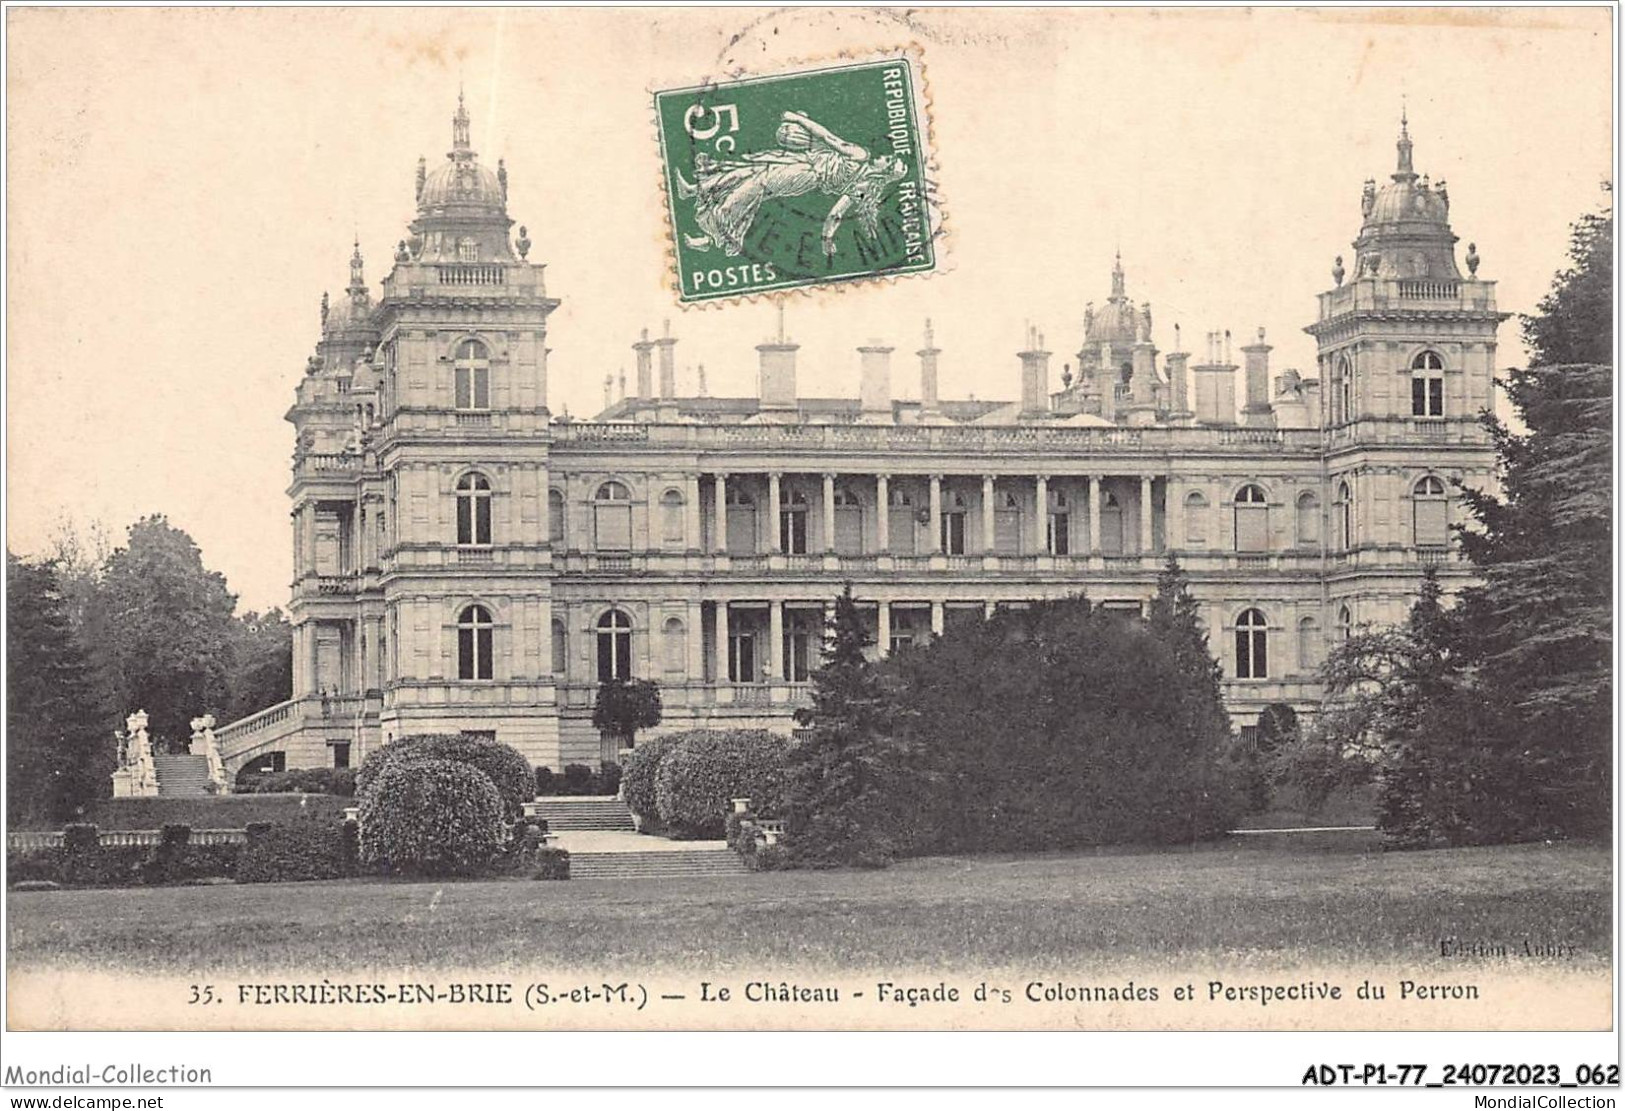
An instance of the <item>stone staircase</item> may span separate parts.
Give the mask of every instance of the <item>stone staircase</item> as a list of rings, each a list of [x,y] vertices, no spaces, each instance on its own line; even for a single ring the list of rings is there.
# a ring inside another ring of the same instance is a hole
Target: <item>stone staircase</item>
[[[152,760],[157,781],[159,797],[203,797],[209,794],[210,777],[207,757],[199,755],[154,755]]]
[[[751,874],[738,855],[726,848],[707,848],[703,849],[634,852],[586,852],[572,853],[570,859],[570,879],[575,880],[665,879],[743,875]]]
[[[633,831],[634,827],[630,811],[621,799],[611,796],[550,796],[537,799],[536,815],[548,822],[549,831]]]

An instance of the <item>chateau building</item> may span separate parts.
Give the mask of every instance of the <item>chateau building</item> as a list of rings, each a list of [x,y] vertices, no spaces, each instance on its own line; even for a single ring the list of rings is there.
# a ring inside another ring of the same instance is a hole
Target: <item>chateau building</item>
[[[1351,265],[1339,258],[1307,332],[1319,343],[1314,373],[1272,372],[1267,337],[1209,333],[1197,351],[1159,349],[1149,304],[1134,304],[1120,258],[1104,303],[1084,310],[1081,349],[1055,382],[1043,335],[1031,330],[1010,368],[1020,395],[1008,403],[940,398],[931,324],[912,359],[877,341],[857,348],[858,398],[804,397],[798,388],[797,345],[783,332],[759,344],[759,387],[755,397],[676,396],[675,336],[637,339],[635,382],[591,421],[556,417],[548,407],[548,318],[554,308],[526,231],[507,215],[507,169],[478,161],[460,101],[446,161],[416,170],[416,215],[374,297],[357,243],[345,296],[322,304],[321,333],[287,417],[297,429],[292,478],[294,698],[216,732],[228,770],[355,764],[374,746],[413,732],[468,730],[494,736],[551,768],[615,757],[589,721],[599,681],[635,675],[660,683],[667,730],[701,725],[788,728],[817,665],[825,609],[847,581],[866,609],[879,653],[894,651],[996,610],[1083,591],[1099,605],[1140,611],[1170,551],[1188,572],[1238,725],[1274,701],[1312,710],[1321,693],[1313,676],[1329,645],[1357,625],[1403,620],[1425,564],[1458,581],[1469,572],[1450,550],[1458,482],[1488,486],[1495,458],[1477,415],[1491,405],[1499,312],[1471,245],[1459,272],[1446,186],[1416,173],[1404,124],[1388,182],[1366,181]],[[918,400],[895,396],[894,377],[918,373]]]

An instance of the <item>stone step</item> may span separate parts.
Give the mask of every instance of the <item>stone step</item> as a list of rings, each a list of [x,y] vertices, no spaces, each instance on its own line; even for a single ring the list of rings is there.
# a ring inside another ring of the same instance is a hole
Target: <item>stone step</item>
[[[209,794],[210,777],[207,757],[194,755],[166,754],[152,757],[159,797],[200,797]]]
[[[547,821],[550,829],[560,831],[578,830],[585,831],[628,831],[634,828],[630,812],[622,800],[612,797],[581,796],[577,797],[548,797],[537,800],[537,812],[539,817]]]

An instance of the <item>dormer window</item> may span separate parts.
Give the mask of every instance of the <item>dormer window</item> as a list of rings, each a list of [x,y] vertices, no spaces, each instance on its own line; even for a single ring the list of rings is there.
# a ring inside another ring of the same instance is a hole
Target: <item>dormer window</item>
[[[462,237],[457,244],[457,257],[460,262],[471,263],[478,261],[478,243],[473,237]]]

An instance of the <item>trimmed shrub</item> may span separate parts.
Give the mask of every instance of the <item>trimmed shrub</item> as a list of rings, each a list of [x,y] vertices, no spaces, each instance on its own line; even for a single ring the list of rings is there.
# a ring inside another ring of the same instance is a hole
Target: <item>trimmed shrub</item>
[[[59,848],[42,848],[44,849],[8,850],[6,857],[6,878],[8,884],[44,881],[58,883],[64,882],[63,875],[65,852]]]
[[[544,847],[535,854],[535,864],[530,878],[538,880],[568,880],[570,876],[570,855],[568,851],[557,847]]]
[[[246,777],[237,784],[237,792],[247,794],[303,793],[350,797],[355,795],[357,772],[354,768],[306,768],[275,772],[266,772]]]
[[[68,824],[64,829],[64,850],[70,854],[94,851],[99,848],[99,830],[96,825],[84,823]]]
[[[620,764],[610,761],[606,761],[601,764],[596,793],[611,796],[618,795],[623,772]]]
[[[246,883],[303,881],[340,878],[355,873],[346,866],[341,824],[323,821],[285,823],[254,823],[248,827],[248,842],[241,850],[236,871],[237,881]]]
[[[765,816],[777,813],[785,789],[787,740],[764,730],[697,730],[676,735],[676,743],[666,752],[655,775],[655,804],[662,824],[671,836],[680,839],[723,838],[733,797],[750,796],[754,813]]]
[[[491,863],[501,846],[503,801],[489,777],[471,764],[443,759],[416,759],[385,764],[362,790],[360,856],[368,867],[392,873],[434,875],[473,874]]]
[[[141,846],[107,846],[88,851],[69,851],[63,855],[62,882],[80,886],[137,886],[143,881],[143,867],[149,859],[149,850]]]
[[[595,776],[589,765],[574,763],[565,766],[563,770],[563,783],[564,793],[570,795],[586,795],[595,792],[596,787]]]
[[[658,832],[661,827],[656,801],[655,782],[659,766],[665,754],[681,734],[669,734],[649,739],[639,744],[632,750],[622,771],[620,792],[629,809],[639,819],[641,831],[648,833]]]
[[[383,746],[369,755],[356,775],[356,791],[363,799],[370,786],[385,768],[399,764],[427,761],[453,761],[473,767],[485,775],[496,789],[505,814],[511,819],[520,815],[524,803],[531,801],[536,797],[536,776],[528,762],[518,751],[510,746],[467,734],[423,734],[404,737]]]
[[[538,797],[553,795],[557,795],[558,778],[551,768],[544,765],[536,768],[536,793]]]

